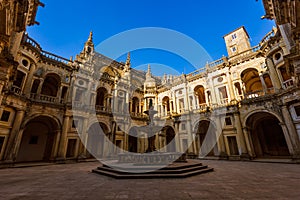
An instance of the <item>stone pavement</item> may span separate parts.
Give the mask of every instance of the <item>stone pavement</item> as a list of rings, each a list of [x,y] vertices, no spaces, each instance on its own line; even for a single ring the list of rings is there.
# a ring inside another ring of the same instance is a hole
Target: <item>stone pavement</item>
[[[206,160],[202,162],[212,167],[216,170],[210,173],[184,179],[118,180],[89,172],[100,164],[95,162],[72,164],[65,164],[22,168],[0,169],[0,200],[28,200],[49,199],[53,200],[58,199],[68,199],[72,200],[87,199],[95,200],[102,199],[127,199],[132,200],[136,199],[151,200],[165,199],[169,200],[178,199],[194,199],[198,200],[203,199],[300,199],[300,165],[292,164],[262,163],[252,162],[226,161],[214,161]]]

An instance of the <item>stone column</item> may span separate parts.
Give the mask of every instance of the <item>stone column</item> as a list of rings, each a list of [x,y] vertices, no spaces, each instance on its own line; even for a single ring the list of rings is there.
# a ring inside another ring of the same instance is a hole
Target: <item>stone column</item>
[[[247,149],[248,153],[249,153],[250,157],[254,157],[256,156],[254,152],[253,146],[250,139],[249,130],[246,126],[245,128],[244,126],[243,131],[244,136]]]
[[[40,96],[42,91],[42,87],[44,82],[44,79],[40,79],[40,83],[38,88],[37,91],[37,96]]]
[[[64,118],[63,123],[61,136],[60,141],[58,153],[58,160],[65,160],[66,158],[66,152],[67,138],[68,128],[69,126],[70,116],[65,115]]]
[[[296,129],[292,118],[286,105],[283,105],[281,109],[282,109],[282,114],[287,128],[289,133],[290,141],[292,142],[293,150],[294,154],[292,156],[295,158],[300,159],[300,148],[299,137],[298,137]]]
[[[179,126],[180,123],[176,122],[174,125],[175,131],[175,138],[176,152],[181,152],[180,141]]]
[[[267,87],[264,79],[262,74],[260,72],[259,77],[262,84],[263,90],[265,93],[267,91]]]
[[[61,84],[60,86],[57,93],[57,98],[58,102],[56,103],[60,103],[61,101],[61,96],[63,87]]]
[[[232,84],[231,72],[227,72],[226,74],[227,78],[227,84],[228,82],[227,86],[228,85],[230,99],[229,102],[233,100],[234,99],[236,99],[234,92],[233,85],[232,86],[233,82]]]
[[[20,145],[21,144],[22,136],[23,131],[20,131],[21,125],[24,118],[25,112],[24,110],[17,110],[15,118],[12,129],[11,129],[9,138],[8,140],[6,153],[5,160],[10,161],[12,162],[16,160]]]
[[[271,58],[267,58],[267,60],[266,60],[269,71],[270,77],[273,84],[273,87],[277,90],[281,89],[282,87],[282,85],[281,85],[279,77],[274,65],[274,64]]]
[[[245,158],[249,159],[249,156],[247,150],[245,139],[242,128],[242,126],[240,118],[239,113],[234,113],[234,118],[236,127],[238,143],[240,146],[240,150],[239,148],[240,153],[240,157],[243,159],[245,159]]]
[[[34,65],[31,65],[30,68],[30,70],[25,83],[24,90],[24,94],[28,97],[30,97],[31,86],[33,82],[33,78],[34,70],[35,69]]]
[[[214,86],[214,82],[213,84],[214,79],[212,78],[211,77],[210,84],[210,89],[212,97],[212,104],[218,104],[218,102],[215,89],[216,89]]]
[[[217,143],[219,154],[220,155],[218,155],[220,159],[227,159],[228,154],[227,154],[225,146],[225,142],[224,140],[222,126],[220,117],[222,116],[217,116],[216,121],[216,132],[217,136],[216,134]],[[219,138],[218,136],[219,134]]]

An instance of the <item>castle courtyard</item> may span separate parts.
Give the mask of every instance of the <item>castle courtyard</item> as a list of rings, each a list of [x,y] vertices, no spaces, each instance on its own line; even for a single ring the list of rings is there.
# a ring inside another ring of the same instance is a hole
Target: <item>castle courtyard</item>
[[[298,199],[300,195],[299,185],[300,183],[300,167],[296,164],[273,163],[230,161],[224,161],[204,160],[202,164],[206,164],[214,168],[214,172],[204,174],[184,179],[147,179],[119,180],[92,173],[90,171],[100,165],[98,162],[87,162],[76,164],[61,164],[33,167],[0,169],[0,199],[7,200],[52,199],[70,199],[74,200],[81,199],[128,199],[132,200],[137,199],[150,200],[163,199],[251,199]]]

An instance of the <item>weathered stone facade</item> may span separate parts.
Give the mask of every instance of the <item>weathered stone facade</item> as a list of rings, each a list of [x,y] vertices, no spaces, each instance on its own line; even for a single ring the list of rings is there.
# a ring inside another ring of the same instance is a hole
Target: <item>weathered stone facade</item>
[[[168,75],[157,77],[152,76],[150,65],[147,73],[131,68],[129,52],[125,63],[115,61],[95,52],[92,32],[81,53],[72,61],[45,51],[24,32],[27,25],[33,25],[39,1],[30,1],[16,4],[20,9],[9,9],[15,1],[4,1],[0,6],[1,19],[0,80],[1,101],[0,114],[0,161],[6,163],[33,161],[53,161],[78,160],[92,157],[84,146],[93,143],[93,131],[99,123],[108,141],[114,144],[115,148],[108,148],[106,142],[97,146],[97,152],[103,157],[109,157],[118,152],[125,151],[144,153],[147,148],[147,134],[138,132],[136,128],[147,125],[147,117],[144,113],[151,104],[158,113],[155,117],[155,123],[161,125],[162,129],[156,134],[155,145],[160,151],[185,152],[192,157],[212,156],[224,159],[282,158],[300,159],[300,132],[299,69],[300,63],[299,56],[298,17],[293,9],[300,11],[297,1],[287,1],[288,9],[293,15],[286,20],[276,21],[279,26],[270,31],[257,46],[251,47],[246,29],[242,27],[224,36],[229,56],[221,58],[193,72],[176,77]],[[268,19],[281,14],[273,13],[274,7],[278,6],[277,1],[264,1]],[[13,16],[20,17],[19,13],[13,13],[12,11],[27,13],[27,18],[16,19],[17,27],[11,21]]]

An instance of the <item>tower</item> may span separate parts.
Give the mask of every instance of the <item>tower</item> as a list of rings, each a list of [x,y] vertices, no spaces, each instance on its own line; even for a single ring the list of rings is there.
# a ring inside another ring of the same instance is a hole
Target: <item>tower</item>
[[[249,39],[250,39],[249,35],[246,30],[244,26],[241,27],[229,33],[223,37],[225,41],[226,46],[229,58],[239,54],[250,49],[251,49],[251,47]]]

